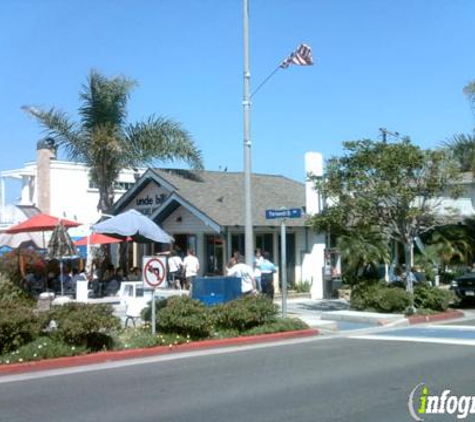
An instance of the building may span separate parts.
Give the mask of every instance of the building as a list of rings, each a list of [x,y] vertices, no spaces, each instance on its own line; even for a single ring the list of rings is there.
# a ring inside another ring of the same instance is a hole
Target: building
[[[113,208],[114,214],[133,208],[147,215],[175,238],[175,247],[185,252],[188,247],[194,248],[200,261],[203,275],[223,274],[224,265],[235,250],[244,253],[244,216],[243,173],[165,169],[143,169],[139,171],[123,170],[116,184],[116,201]],[[91,185],[86,164],[57,160],[54,144],[50,139],[37,142],[37,161],[26,163],[22,169],[1,172],[0,231],[26,219],[24,207],[35,207],[45,213],[78,221],[88,225],[97,221],[100,216],[96,208],[99,200],[98,189]],[[299,208],[310,214],[320,210],[320,199],[309,183],[303,184],[281,176],[252,174],[254,242],[256,247],[268,252],[277,266],[280,262],[280,241],[281,219],[265,219],[265,211],[270,209]],[[312,283],[312,297],[323,298],[323,262],[325,239],[323,235],[318,235],[305,225],[306,218],[286,219],[287,269],[287,280],[291,283],[306,281]],[[5,204],[5,182],[8,177],[22,181],[20,207]],[[161,245],[135,245],[134,252],[135,265],[141,265],[141,256],[159,251]],[[308,170],[321,176],[322,166],[321,154],[311,153],[306,157]],[[70,233],[74,236],[86,235],[86,233]]]
[[[12,179],[20,180],[22,185],[19,207],[34,206],[44,213],[58,217],[62,217],[88,224],[96,222],[99,217],[97,206],[99,199],[98,189],[90,182],[88,167],[84,164],[61,160],[57,160],[54,142],[48,138],[37,143],[37,160],[33,162],[27,162],[22,169],[4,171],[0,173],[1,181],[0,231],[26,219],[24,212],[13,206],[5,203],[5,179]],[[125,170],[121,172],[119,178],[116,182],[115,193],[117,199],[133,186],[136,180],[145,169],[139,170]]]
[[[175,247],[184,255],[189,247],[194,249],[200,261],[203,275],[223,275],[225,264],[235,251],[244,252],[244,193],[243,173],[212,171],[203,171],[168,169],[148,169],[126,193],[114,205],[112,213],[116,214],[131,209],[135,209],[147,215],[175,238]],[[313,212],[318,211],[318,196],[312,188],[306,196],[306,185],[281,176],[257,174],[252,174],[252,215],[255,247],[269,253],[272,260],[279,266],[281,254],[280,247],[281,219],[266,219],[266,210],[278,210],[284,208],[299,208]],[[289,283],[312,282],[312,297],[323,298],[323,260],[325,244],[325,236],[314,233],[306,224],[306,217],[286,219],[287,279]],[[162,251],[163,245],[142,245],[135,255],[139,257]],[[320,160],[317,166],[321,168],[321,154],[308,156]]]

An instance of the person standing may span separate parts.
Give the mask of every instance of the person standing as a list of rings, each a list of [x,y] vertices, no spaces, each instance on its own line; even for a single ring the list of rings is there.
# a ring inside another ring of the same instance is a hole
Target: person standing
[[[170,257],[169,255],[168,260],[169,280],[168,278],[169,286],[175,289],[181,289],[181,278],[183,262],[181,258],[178,256],[177,252],[173,249],[170,253]]]
[[[256,289],[258,293],[262,292],[261,281],[261,269],[260,267],[264,258],[263,259],[262,253],[260,248],[257,248],[255,252],[254,263],[254,277],[256,284]]]
[[[266,252],[264,252],[262,261],[260,265],[261,275],[261,281],[262,293],[269,297],[270,299],[274,300],[274,292],[273,275],[276,271],[276,267],[269,259],[269,254]]]
[[[185,273],[185,290],[189,290],[195,277],[198,275],[200,268],[200,264],[198,259],[195,255],[194,250],[190,248],[187,252],[187,256],[183,259],[183,265]]]
[[[229,267],[227,275],[236,277],[241,278],[241,291],[242,295],[246,295],[255,294],[256,292],[255,280],[253,274],[253,269],[242,261],[233,265],[233,261],[231,259],[228,264],[233,266],[230,269]]]

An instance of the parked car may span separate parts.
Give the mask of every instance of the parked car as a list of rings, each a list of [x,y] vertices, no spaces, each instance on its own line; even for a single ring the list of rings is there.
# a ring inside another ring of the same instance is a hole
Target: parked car
[[[463,275],[454,279],[451,283],[450,289],[454,291],[459,298],[464,299],[471,298],[475,299],[475,272],[471,272]]]

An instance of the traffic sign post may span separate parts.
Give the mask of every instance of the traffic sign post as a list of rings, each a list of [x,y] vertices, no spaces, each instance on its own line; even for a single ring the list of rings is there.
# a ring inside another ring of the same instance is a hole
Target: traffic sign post
[[[166,265],[166,257],[145,256],[143,259],[142,273],[143,275],[144,284],[152,288],[152,293],[151,309],[152,329],[152,334],[155,335],[156,333],[156,316],[155,293],[155,289],[161,285],[166,279],[167,272]]]
[[[266,219],[282,219],[281,226],[281,259],[282,289],[282,316],[285,318],[287,315],[287,267],[286,244],[286,218],[302,218],[302,212],[301,208],[283,209],[285,208],[277,210],[266,210]]]

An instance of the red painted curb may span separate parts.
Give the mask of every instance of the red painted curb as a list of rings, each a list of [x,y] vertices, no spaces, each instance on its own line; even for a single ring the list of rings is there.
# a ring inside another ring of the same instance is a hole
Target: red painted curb
[[[411,325],[429,322],[434,322],[452,319],[460,318],[464,316],[464,314],[462,311],[454,310],[455,311],[450,311],[438,314],[428,315],[415,316],[407,317],[408,320]]]
[[[121,360],[145,357],[203,349],[207,349],[221,347],[228,347],[249,344],[253,344],[311,336],[320,334],[317,329],[307,329],[303,330],[239,337],[226,339],[206,340],[171,346],[158,346],[149,348],[135,349],[116,351],[107,351],[78,356],[49,359],[38,361],[0,365],[0,376],[5,375],[10,375],[28,372],[56,369],[117,361]]]

